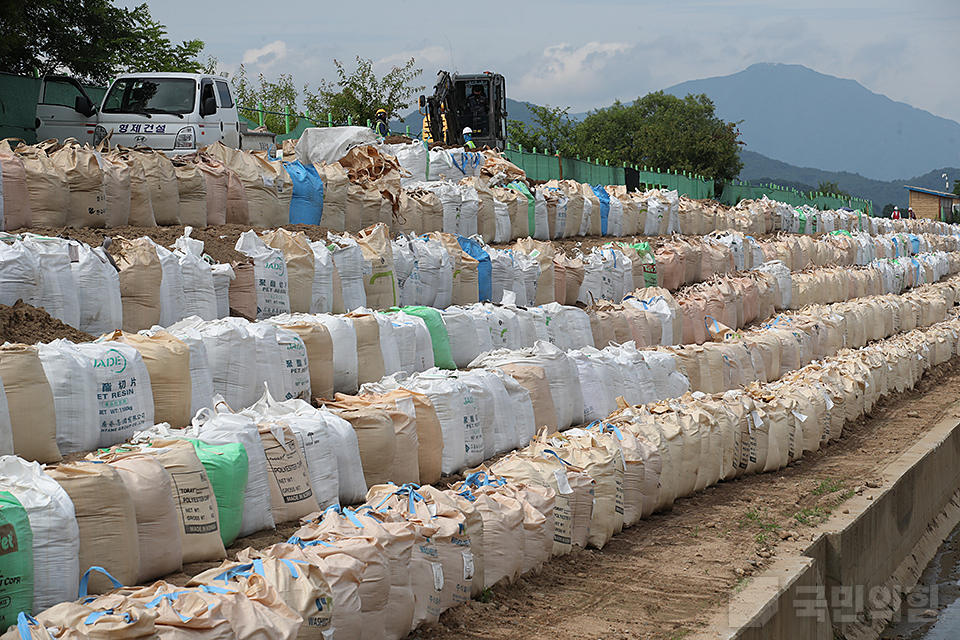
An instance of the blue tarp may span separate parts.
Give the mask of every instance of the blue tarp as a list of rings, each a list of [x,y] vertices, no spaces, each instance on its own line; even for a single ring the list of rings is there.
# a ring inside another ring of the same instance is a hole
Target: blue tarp
[[[479,301],[488,301],[492,300],[492,264],[489,256],[481,244],[475,240],[458,235],[457,239],[462,250],[475,259],[479,261],[478,270],[478,279]]]
[[[608,224],[610,205],[610,196],[602,185],[590,186],[594,193],[600,201],[601,235],[607,235]]]
[[[284,163],[285,168],[290,176],[293,190],[289,213],[289,223],[294,224],[306,224],[317,225],[321,223],[323,207],[323,183],[316,169],[313,165],[304,166],[298,161]]]

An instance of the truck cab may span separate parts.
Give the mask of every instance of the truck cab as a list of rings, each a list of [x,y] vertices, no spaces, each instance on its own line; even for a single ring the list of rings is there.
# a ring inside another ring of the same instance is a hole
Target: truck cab
[[[227,80],[223,77],[203,74],[173,73],[138,73],[121,75],[112,82],[100,105],[96,106],[76,80],[65,76],[47,76],[42,80],[37,109],[37,140],[73,138],[96,145],[109,136],[111,145],[147,146],[171,156],[187,153],[218,141],[229,147],[240,148],[241,132],[238,111]]]

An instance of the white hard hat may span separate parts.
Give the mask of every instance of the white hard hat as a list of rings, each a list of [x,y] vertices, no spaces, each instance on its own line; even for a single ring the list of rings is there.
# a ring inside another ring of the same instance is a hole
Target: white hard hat
[[[471,136],[473,132],[472,129],[469,127],[465,127],[463,130],[463,135],[471,134]]]

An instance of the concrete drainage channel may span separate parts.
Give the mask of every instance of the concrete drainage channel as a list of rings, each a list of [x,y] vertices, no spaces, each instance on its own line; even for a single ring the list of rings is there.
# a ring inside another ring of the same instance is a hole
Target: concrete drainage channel
[[[813,542],[798,556],[777,560],[736,594],[707,627],[690,638],[744,640],[831,640],[837,636],[850,640],[875,640],[898,611],[906,615],[922,615],[928,608],[921,586],[914,590],[921,573],[960,520],[960,420],[954,417],[942,419],[920,440],[881,472],[882,484],[877,488],[869,488],[844,504],[844,513],[837,513],[819,529]]]

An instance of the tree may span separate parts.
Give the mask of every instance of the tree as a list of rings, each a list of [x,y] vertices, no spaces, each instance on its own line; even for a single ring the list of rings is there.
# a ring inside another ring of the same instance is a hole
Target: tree
[[[294,84],[292,75],[280,74],[276,82],[268,82],[261,73],[258,79],[258,84],[251,83],[247,78],[245,69],[242,64],[237,74],[231,79],[236,103],[243,108],[240,114],[258,123],[260,114],[247,110],[262,107],[268,113],[264,114],[264,124],[270,132],[281,134],[286,133],[286,113],[291,114],[291,128],[296,126],[302,116],[297,107],[299,93]]]
[[[894,209],[895,204],[891,203],[887,203],[883,208],[881,215],[881,217],[890,218]]]
[[[705,94],[695,95],[690,94],[681,99],[661,91],[646,95],[628,106],[616,101],[610,108],[592,111],[576,129],[576,145],[581,155],[618,164],[623,163],[661,169],[670,169],[700,174],[722,181],[730,181],[738,175],[743,166],[739,156],[739,122],[726,122],[716,116],[714,104]]]
[[[355,124],[365,125],[368,120],[373,121],[379,108],[386,110],[388,119],[395,118],[402,120],[399,115],[414,103],[414,96],[424,90],[425,86],[411,86],[412,82],[422,74],[423,69],[416,69],[414,57],[401,67],[394,66],[381,80],[374,74],[372,61],[357,56],[357,68],[349,74],[341,62],[334,60],[338,78],[335,83],[323,80],[316,93],[309,92],[308,88],[304,87],[304,104],[314,118],[322,119],[329,113],[337,123],[346,123],[349,116]]]
[[[507,128],[508,139],[513,143],[517,144],[528,150],[535,148],[540,151],[557,152],[565,156],[574,156],[578,153],[575,143],[575,135],[577,123],[568,117],[569,107],[563,109],[555,107],[527,104],[532,113],[536,126],[528,125],[522,122],[513,120],[508,121]]]
[[[954,183],[953,194],[959,196],[960,196],[960,181],[955,180]]]
[[[28,76],[36,69],[42,74],[59,72],[71,75],[85,82],[104,84],[112,77],[124,71],[189,71],[200,70],[196,58],[204,46],[201,40],[192,40],[176,45],[171,44],[162,25],[152,19],[146,3],[130,9],[114,6],[110,0],[6,0],[0,7],[0,70]]]
[[[835,196],[844,199],[849,199],[851,196],[847,191],[840,189],[838,182],[824,181],[819,181],[816,191],[823,194]]]

